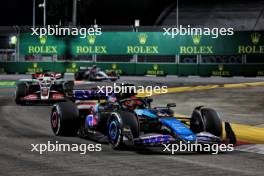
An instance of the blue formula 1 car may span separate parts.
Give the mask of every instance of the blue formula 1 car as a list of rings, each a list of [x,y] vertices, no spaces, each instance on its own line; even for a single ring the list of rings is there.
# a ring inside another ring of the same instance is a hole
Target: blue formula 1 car
[[[60,136],[77,135],[81,137],[93,137],[98,135],[102,137],[102,135],[107,137],[108,140],[114,149],[119,149],[129,145],[154,146],[165,144],[176,143],[180,141],[188,143],[206,143],[210,144],[221,143],[222,129],[222,122],[218,114],[215,110],[201,106],[194,109],[191,118],[182,118],[175,116],[173,111],[171,108],[177,105],[171,102],[164,107],[151,107],[152,98],[121,97],[98,95],[96,90],[75,90],[74,93],[75,102],[62,102],[54,105],[52,109],[51,118],[51,126],[54,134]]]

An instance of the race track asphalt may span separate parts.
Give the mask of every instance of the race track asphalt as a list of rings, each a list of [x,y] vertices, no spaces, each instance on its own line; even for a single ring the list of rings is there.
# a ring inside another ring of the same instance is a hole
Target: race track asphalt
[[[19,106],[14,103],[14,88],[0,88],[0,175],[59,175],[87,175],[91,176],[106,175],[123,175],[127,176],[142,175],[200,175],[232,176],[237,175],[263,175],[264,171],[264,159],[263,155],[238,151],[223,153],[217,155],[183,152],[179,152],[174,155],[167,153],[163,153],[161,148],[154,149],[150,148],[144,149],[137,148],[126,151],[114,151],[108,144],[102,143],[102,151],[98,152],[89,152],[84,155],[82,155],[77,152],[48,152],[41,155],[37,152],[32,152],[31,144],[47,144],[47,141],[74,144],[95,144],[98,142],[76,137],[56,137],[51,130],[49,119],[51,106]],[[182,112],[189,113],[194,106],[195,98],[199,98],[199,103],[211,104],[226,115],[231,115],[233,110],[244,105],[243,114],[245,115],[241,118],[236,111],[235,116],[230,118],[225,115],[225,120],[236,121],[246,124],[258,124],[263,123],[263,111],[257,108],[253,105],[247,108],[241,101],[247,97],[245,89],[241,90],[231,90],[211,90],[208,92],[172,94],[164,95],[154,98],[155,104],[167,103],[177,97],[177,104],[184,103],[176,109],[182,109]],[[142,78],[128,77],[123,80],[140,81],[147,84],[168,84],[177,83],[179,85],[184,83],[176,78],[161,78],[160,83],[158,78]],[[228,97],[232,92],[234,97],[239,96],[241,103],[234,101],[228,101],[228,106],[224,106],[225,101],[222,95]],[[202,81],[192,81],[185,78],[184,85],[190,85],[209,82],[206,78]],[[248,98],[255,92],[263,97],[263,88],[256,89],[254,88],[247,91],[253,93]],[[233,79],[233,80],[226,78],[219,81],[228,82],[241,82],[241,78]],[[251,119],[245,118],[248,111],[250,115],[257,115]],[[249,103],[257,103],[263,99],[256,98]],[[249,112],[250,108],[257,112]],[[249,82],[249,80],[242,79],[242,81]],[[254,82],[260,80],[251,80]],[[217,81],[209,81],[214,83]]]

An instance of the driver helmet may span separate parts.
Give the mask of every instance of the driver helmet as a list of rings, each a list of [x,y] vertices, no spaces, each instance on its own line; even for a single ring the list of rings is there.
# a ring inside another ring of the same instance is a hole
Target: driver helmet
[[[116,96],[113,94],[112,95],[108,97],[108,102],[113,103],[115,103],[117,100]]]
[[[131,98],[135,98],[137,94],[138,93],[134,90],[136,89],[130,89],[127,87],[131,86],[135,86],[133,84],[125,83],[127,84],[123,84],[122,86],[122,88],[123,86],[126,91],[122,93],[122,91],[119,95],[118,93],[118,98],[121,99]],[[132,91],[127,91],[130,90]]]

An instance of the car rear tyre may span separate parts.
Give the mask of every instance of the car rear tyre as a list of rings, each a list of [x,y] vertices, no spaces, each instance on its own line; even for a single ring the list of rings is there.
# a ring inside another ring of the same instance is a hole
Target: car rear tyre
[[[77,107],[74,103],[70,102],[62,102],[57,104],[52,108],[51,119],[50,117],[51,126],[52,130],[56,136],[74,136],[76,135],[79,128],[79,113]]]
[[[28,89],[26,84],[24,83],[20,83],[18,84],[17,84],[15,96],[15,102],[18,104],[22,104],[26,103],[22,100],[20,99],[24,97],[28,94]]]

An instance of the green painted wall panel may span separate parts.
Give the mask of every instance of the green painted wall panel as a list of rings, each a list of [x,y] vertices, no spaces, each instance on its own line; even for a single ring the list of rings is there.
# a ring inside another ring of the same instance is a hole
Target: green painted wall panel
[[[198,75],[198,65],[196,64],[178,64],[178,75],[181,76],[185,76]]]
[[[264,64],[161,64],[141,63],[135,64],[137,63],[97,63],[95,64],[104,70],[114,70],[118,71],[122,75],[141,75],[161,73],[161,72],[170,75],[188,76],[192,75],[209,76],[264,76]],[[0,62],[0,69],[5,71],[7,73],[24,73],[36,71],[44,71],[46,70],[60,72],[72,72],[76,71],[80,67],[88,67],[94,65],[95,63],[91,62]]]

